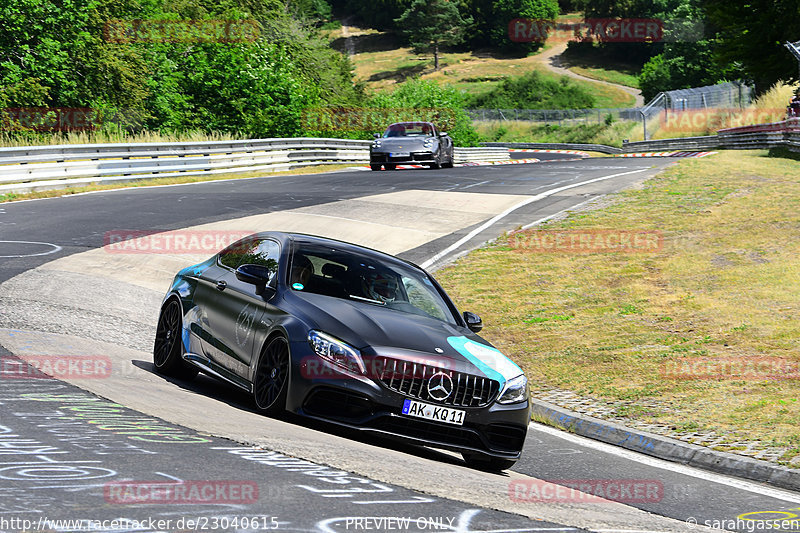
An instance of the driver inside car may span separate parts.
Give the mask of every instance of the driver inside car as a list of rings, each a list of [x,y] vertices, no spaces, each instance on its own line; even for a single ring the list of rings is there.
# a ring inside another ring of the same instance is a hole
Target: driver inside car
[[[394,302],[397,297],[397,281],[395,277],[385,273],[373,272],[367,274],[364,279],[365,291],[368,298],[383,303],[389,303]]]
[[[302,285],[301,289],[308,285],[309,280],[310,280],[314,270],[312,262],[304,255],[297,254],[293,257],[291,273],[291,283],[294,288],[295,283]]]

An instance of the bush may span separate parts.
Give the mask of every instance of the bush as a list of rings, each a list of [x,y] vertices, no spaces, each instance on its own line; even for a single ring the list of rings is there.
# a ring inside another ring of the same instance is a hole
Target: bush
[[[432,81],[414,79],[405,83],[392,93],[388,94],[380,94],[373,96],[369,102],[369,106],[381,108],[442,108],[451,111],[453,119],[448,132],[457,146],[476,146],[480,140],[473,127],[471,118],[464,112],[465,98],[455,89],[448,86],[441,86]]]
[[[296,18],[287,13],[285,4],[277,0],[261,0],[257,2],[194,0],[168,3],[126,0],[93,0],[89,2],[62,2],[55,0],[7,0],[0,8],[0,49],[12,50],[0,64],[0,104],[6,107],[38,106],[47,107],[90,107],[104,117],[136,116],[138,127],[166,133],[198,130],[213,131],[255,137],[300,135],[303,109],[324,103],[331,105],[355,105],[364,95],[352,84],[352,65],[339,53],[329,48],[303,16],[313,17],[317,21],[331,16],[327,0],[295,0],[292,4]],[[161,42],[160,37],[120,44],[104,35],[105,24],[111,20],[134,20],[138,19],[166,20],[219,19],[256,19],[261,26],[261,37],[253,42]]]
[[[341,108],[331,107],[309,110],[310,119],[306,125],[305,135],[311,136],[357,138],[371,138],[372,133],[381,132],[391,123],[405,121],[432,121],[443,131],[447,131],[457,146],[477,146],[480,139],[475,131],[470,118],[464,110],[464,99],[458,91],[448,86],[441,86],[434,82],[415,78],[404,83],[391,93],[380,93],[367,98],[360,108]]]
[[[581,87],[572,83],[567,77],[563,77],[557,81],[543,77],[539,72],[533,71],[520,77],[505,79],[498,87],[487,93],[474,97],[470,103],[471,107],[498,109],[580,109],[593,108],[595,101],[593,95]]]

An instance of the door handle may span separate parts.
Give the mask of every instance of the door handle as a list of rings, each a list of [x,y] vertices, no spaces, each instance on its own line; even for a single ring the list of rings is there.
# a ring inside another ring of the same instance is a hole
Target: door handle
[[[226,281],[222,280],[220,280],[216,282],[216,288],[221,291],[224,291],[227,287],[227,285]]]

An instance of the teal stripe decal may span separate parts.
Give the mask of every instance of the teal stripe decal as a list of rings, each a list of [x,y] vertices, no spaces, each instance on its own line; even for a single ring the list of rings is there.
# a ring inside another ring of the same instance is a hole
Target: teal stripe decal
[[[516,377],[523,373],[521,369],[512,361],[505,356],[497,349],[487,345],[473,341],[464,336],[457,337],[453,336],[447,338],[449,344],[488,377],[499,381],[502,389],[506,381]]]

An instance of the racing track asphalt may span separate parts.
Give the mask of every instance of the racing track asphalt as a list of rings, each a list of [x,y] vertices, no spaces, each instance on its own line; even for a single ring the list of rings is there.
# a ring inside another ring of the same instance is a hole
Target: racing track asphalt
[[[121,229],[169,230],[270,213],[315,211],[317,216],[331,216],[331,209],[355,206],[374,195],[410,195],[415,199],[459,192],[454,198],[505,199],[486,210],[476,209],[475,217],[499,213],[521,203],[515,200],[602,176],[620,176],[556,193],[516,209],[488,227],[465,216],[465,226],[442,235],[398,254],[419,264],[473,234],[444,261],[504,232],[638,182],[667,164],[669,160],[615,160],[604,158],[531,165],[465,168],[438,171],[350,172],[250,179],[159,188],[140,188],[46,200],[3,204],[0,208],[0,256],[0,260],[0,327],[6,328],[0,342],[16,353],[109,353],[127,363],[127,371],[113,379],[80,383],[81,387],[177,424],[244,442],[259,442],[279,451],[351,471],[380,483],[394,482],[394,490],[417,489],[416,497],[436,500],[424,504],[426,516],[448,507],[469,514],[471,508],[494,508],[595,530],[688,530],[685,524],[635,512],[638,508],[678,520],[723,520],[754,511],[766,519],[797,508],[800,498],[795,494],[653,460],[624,455],[570,435],[532,424],[523,458],[505,477],[472,471],[447,454],[371,440],[353,440],[314,424],[275,421],[253,415],[239,393],[201,378],[195,384],[171,383],[149,373],[148,353],[160,293],[116,281],[100,288],[88,278],[41,266],[51,261],[101,247],[105,232]],[[658,501],[622,505],[577,503],[539,504],[511,502],[506,491],[510,479],[626,479],[655,480],[665,488]],[[172,446],[155,446],[154,451],[167,457],[183,479],[206,479],[206,466],[219,459],[205,449],[186,453]],[[344,498],[306,498],[309,518],[303,528],[322,519],[353,514],[355,506]],[[114,454],[111,466],[131,479],[153,479],[152,468],[128,464]],[[381,516],[416,514],[402,505],[376,504]],[[12,429],[27,438],[48,442],[28,421]],[[530,528],[531,522],[521,518],[507,519],[494,516],[485,523]],[[2,424],[18,420],[13,401],[1,400]],[[268,479],[285,487],[298,486],[272,472]],[[374,236],[391,249],[392,231]],[[36,493],[58,498],[58,489],[41,489]],[[33,506],[13,499],[20,510]],[[283,505],[266,498],[272,509]]]

